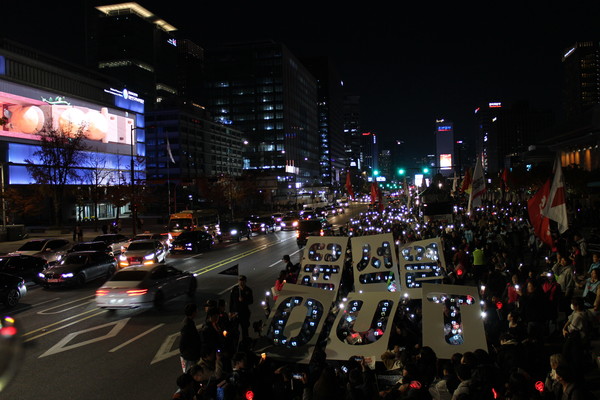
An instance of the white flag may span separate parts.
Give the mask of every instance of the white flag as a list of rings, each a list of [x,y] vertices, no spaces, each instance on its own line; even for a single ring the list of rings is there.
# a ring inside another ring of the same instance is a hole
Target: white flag
[[[167,152],[172,163],[175,164],[175,162],[171,149],[169,140],[167,137]]]
[[[566,195],[564,181],[560,159],[561,158],[557,157],[554,164],[554,175],[548,200],[541,214],[546,217],[557,222],[559,231],[562,235],[568,228],[568,225],[566,203]]]
[[[480,157],[477,157],[477,160],[473,175],[473,177],[469,199],[468,208],[468,212],[470,212],[472,208],[482,206],[482,197],[486,189],[485,182],[485,178],[483,172],[482,162]]]

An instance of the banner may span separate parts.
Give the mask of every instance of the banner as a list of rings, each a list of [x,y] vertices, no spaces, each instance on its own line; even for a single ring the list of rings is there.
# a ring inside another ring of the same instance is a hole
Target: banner
[[[318,338],[335,297],[335,292],[311,287],[292,284],[285,284],[282,289],[266,323],[266,334],[263,340],[257,342],[258,352],[266,352],[271,357],[284,359],[290,362],[307,363],[310,359]]]
[[[348,244],[348,238],[344,237],[326,236],[322,237],[318,236],[309,236],[307,241],[301,262],[301,266],[297,281],[298,285],[308,286],[331,291],[336,295],[339,288],[343,268],[346,256],[346,251]]]
[[[566,197],[563,173],[562,172],[561,162],[559,157],[557,157],[554,164],[554,175],[551,187],[549,191],[548,201],[542,211],[542,215],[552,220],[556,221],[558,225],[558,229],[561,234],[565,232],[568,228],[567,212],[566,207]]]
[[[477,286],[439,285],[424,283],[422,289],[422,310],[423,316],[422,323],[423,345],[431,347],[439,359],[450,359],[453,354],[482,349],[488,351],[483,321],[486,315],[482,313]]]
[[[328,343],[325,350],[328,360],[347,360],[353,356],[373,357],[380,362],[380,357],[387,349],[389,338],[399,301],[398,293],[382,292],[357,293],[355,292],[350,294],[337,315],[330,331]]]
[[[381,292],[386,291],[397,291],[399,280],[397,255],[396,255],[394,238],[392,233],[385,234],[360,236],[351,238],[352,257],[354,272],[354,288],[355,292],[368,291],[372,292],[377,291]]]
[[[446,267],[441,240],[440,237],[409,243],[400,248],[399,254],[400,262],[400,284],[402,293],[407,295],[412,299],[416,299],[421,298],[422,293],[421,288],[423,283],[432,282],[432,281],[441,283],[444,276],[444,271]]]
[[[472,208],[479,207],[482,205],[482,197],[486,189],[485,180],[481,159],[482,158],[478,157],[473,175],[468,205],[468,212],[470,212]]]
[[[528,200],[528,212],[531,224],[534,230],[535,235],[544,243],[551,247],[553,246],[553,240],[550,231],[550,220],[541,213],[546,206],[550,192],[551,183],[549,178],[541,189],[540,188],[533,197]]]

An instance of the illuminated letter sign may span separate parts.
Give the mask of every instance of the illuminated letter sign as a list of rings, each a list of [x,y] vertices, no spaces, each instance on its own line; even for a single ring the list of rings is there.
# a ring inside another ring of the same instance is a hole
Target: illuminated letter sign
[[[338,313],[332,327],[329,338],[329,342],[325,351],[328,359],[346,360],[355,355],[369,357],[374,355],[378,357],[387,349],[390,331],[399,301],[398,296],[387,292],[370,292],[368,293],[351,293],[347,301],[343,303],[343,307]]]
[[[306,362],[311,359],[312,352],[320,333],[336,292],[310,287],[287,283],[282,290],[266,324],[267,330],[265,337],[268,341],[263,350],[271,356],[278,358],[292,359],[296,362]],[[258,346],[262,346],[259,341]]]
[[[355,291],[396,291],[399,278],[398,272],[394,238],[392,234],[371,235],[356,237],[351,237],[352,257],[354,265],[354,287]]]
[[[341,273],[343,268],[348,240],[346,237],[308,237],[303,258],[301,261],[301,269],[297,280],[298,284],[333,291],[337,293],[341,279]]]
[[[439,157],[439,164],[441,169],[451,169],[452,165],[452,154],[440,154]]]
[[[421,287],[422,283],[432,281],[441,283],[443,276],[443,269],[445,269],[445,263],[440,238],[434,238],[410,243],[400,249],[400,274],[402,291],[408,294],[411,299],[420,298],[421,294]]]
[[[424,283],[422,289],[422,300],[423,320],[422,326],[423,336],[423,346],[430,346],[439,358],[450,359],[453,354],[480,349],[487,350],[487,345],[477,287],[452,285],[440,285]]]

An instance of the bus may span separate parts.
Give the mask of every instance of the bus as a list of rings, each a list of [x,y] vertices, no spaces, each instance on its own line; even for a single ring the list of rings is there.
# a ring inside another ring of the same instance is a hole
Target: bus
[[[220,234],[219,225],[219,215],[217,210],[211,209],[205,209],[201,210],[185,210],[169,215],[168,231],[172,238],[185,231],[193,231],[198,230],[205,231],[216,237]]]

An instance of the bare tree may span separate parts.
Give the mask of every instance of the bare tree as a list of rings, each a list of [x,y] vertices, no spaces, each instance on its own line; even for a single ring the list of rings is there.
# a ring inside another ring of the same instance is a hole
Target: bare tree
[[[62,212],[61,207],[67,191],[67,185],[77,182],[79,178],[79,172],[84,156],[84,152],[87,148],[83,134],[85,127],[81,127],[75,131],[66,131],[54,128],[51,122],[45,125],[41,132],[39,149],[33,153],[33,158],[25,160],[27,170],[36,183],[47,188],[52,199],[54,223],[60,227],[62,223]]]
[[[82,183],[88,186],[89,196],[94,208],[94,227],[95,231],[98,231],[98,204],[107,196],[107,187],[110,183],[111,171],[107,166],[107,162],[106,158],[96,154],[86,161],[86,168],[83,172]]]

